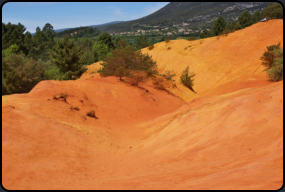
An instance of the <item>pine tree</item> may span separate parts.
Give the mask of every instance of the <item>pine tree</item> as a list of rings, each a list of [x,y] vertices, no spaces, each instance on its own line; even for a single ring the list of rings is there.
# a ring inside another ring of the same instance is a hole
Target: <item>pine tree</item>
[[[98,43],[100,40],[102,43],[107,45],[109,50],[109,51],[116,48],[115,47],[115,46],[112,40],[112,38],[110,34],[106,32],[101,33],[98,37],[98,41],[97,39]]]
[[[272,4],[274,3],[270,4],[269,3],[268,7],[266,7],[263,11],[263,15],[268,19],[283,19],[283,8],[281,4],[280,3]]]
[[[48,48],[53,48],[51,47],[55,44],[54,39],[56,35],[56,33],[53,29],[53,26],[51,24],[47,23],[46,23],[42,31],[45,34],[47,42],[46,40],[47,49]]]
[[[252,25],[252,19],[250,14],[248,10],[243,11],[240,15],[239,14],[238,20],[242,28],[248,27],[248,26]]]
[[[20,23],[19,23],[16,25],[9,22],[6,26],[5,23],[2,23],[2,50],[7,48],[13,44],[14,44],[18,45],[20,50],[24,52],[25,52],[24,39],[25,36],[24,33],[26,29],[25,26]]]
[[[139,50],[143,48],[148,47],[150,43],[148,41],[146,36],[139,36],[135,39],[135,43],[134,41],[136,49]]]
[[[227,24],[222,16],[219,16],[217,20],[214,21],[214,26],[213,24],[212,32],[213,32],[215,36],[219,35],[225,28]]]
[[[234,30],[235,25],[237,24],[236,21],[232,21],[231,25],[230,26],[230,30]]]
[[[262,14],[259,10],[257,11],[253,14],[251,18],[252,18],[252,24],[256,23],[262,19]]]
[[[75,45],[74,40],[70,40],[66,35],[64,38],[58,41],[54,48],[52,53],[51,54],[53,58],[56,65],[57,65],[61,72],[65,74],[63,78],[64,79],[75,79],[71,76],[75,76],[75,78],[80,77],[81,74],[86,70],[85,68],[81,68],[83,64],[82,58],[81,56],[83,52],[82,53],[82,49],[80,46],[79,48]]]

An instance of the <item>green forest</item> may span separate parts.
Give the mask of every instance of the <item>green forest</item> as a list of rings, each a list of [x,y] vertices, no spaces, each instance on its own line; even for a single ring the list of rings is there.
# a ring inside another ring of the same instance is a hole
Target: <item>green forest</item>
[[[139,36],[135,38],[133,42],[129,42],[119,37],[113,37],[109,34],[90,27],[70,29],[57,34],[50,23],[45,24],[44,28],[37,27],[34,35],[27,31],[25,26],[22,23],[14,24],[8,23],[2,23],[2,95],[18,93],[27,93],[39,82],[43,80],[70,80],[79,78],[82,73],[86,71],[85,65],[89,65],[98,61],[102,61],[112,54],[112,50],[116,50],[127,45],[131,46],[136,50],[149,46],[151,44],[145,36]],[[69,35],[77,31],[79,32],[73,36]]]

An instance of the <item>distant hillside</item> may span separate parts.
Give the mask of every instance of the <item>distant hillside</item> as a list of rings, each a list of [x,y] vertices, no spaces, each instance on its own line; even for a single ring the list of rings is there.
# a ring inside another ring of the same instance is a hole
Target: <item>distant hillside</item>
[[[101,33],[100,32],[97,28],[90,27],[91,26],[87,27],[84,27],[72,28],[56,33],[56,37],[60,37],[58,38],[64,37],[64,35],[68,35],[71,39],[71,37],[81,37],[85,36],[92,37],[97,36]]]
[[[142,18],[135,20],[116,24],[112,25],[105,29],[106,32],[111,33],[123,32],[135,30],[143,28],[147,29],[147,27],[154,26],[161,27],[182,25],[184,22],[184,25],[189,25],[189,27],[198,29],[199,28],[208,27],[212,26],[212,22],[220,15],[222,15],[226,21],[230,21],[237,20],[239,14],[246,10],[252,13],[258,10],[262,11],[270,2],[171,2],[164,7],[154,13]]]
[[[112,22],[111,22],[103,24],[97,25],[92,25],[88,27],[91,27],[96,28],[101,31],[110,26],[114,24],[121,23],[125,21],[114,21]]]
[[[111,25],[121,23],[125,21],[114,21],[112,22],[106,23],[97,25],[93,25],[87,26],[85,27],[91,27],[96,28],[101,31],[102,30],[106,29],[105,28],[110,26]],[[62,29],[58,29],[54,30],[57,34],[58,33],[65,31],[66,30],[72,29],[76,29],[74,28],[66,28]],[[33,35],[36,33],[30,33]]]

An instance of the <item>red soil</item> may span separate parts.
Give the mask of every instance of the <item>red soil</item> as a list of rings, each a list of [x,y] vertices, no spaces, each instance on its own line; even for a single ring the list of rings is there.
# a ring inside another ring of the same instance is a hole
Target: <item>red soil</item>
[[[157,62],[160,72],[167,70],[175,70],[177,80],[187,65],[191,63],[190,69],[196,72],[194,88],[198,95],[192,92],[177,82],[178,89],[169,90],[175,95],[155,89],[147,83],[140,84],[144,89],[130,86],[113,77],[100,78],[99,74],[90,74],[91,68],[98,69],[99,63],[89,66],[89,71],[76,81],[41,81],[29,94],[16,94],[2,97],[2,185],[7,189],[214,189],[279,189],[283,184],[283,81],[275,83],[268,81],[259,60],[267,46],[283,41],[283,20],[270,20],[235,32],[226,37],[204,39],[203,42],[178,40],[169,42],[166,48],[165,42],[155,44],[153,50],[148,51]],[[53,99],[53,96],[62,93],[67,94],[66,101]],[[89,110],[94,110],[97,119],[85,115]],[[190,52],[183,49],[189,44],[193,48]],[[171,46],[170,54],[166,54],[168,46]],[[70,107],[79,107],[78,111]]]

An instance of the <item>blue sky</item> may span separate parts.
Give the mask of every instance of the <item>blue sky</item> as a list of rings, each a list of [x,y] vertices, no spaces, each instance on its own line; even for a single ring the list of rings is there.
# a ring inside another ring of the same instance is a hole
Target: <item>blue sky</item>
[[[42,29],[46,23],[50,23],[53,27],[55,29],[71,28],[76,27],[93,25],[102,24],[114,21],[128,21],[138,19],[153,13],[168,4],[170,2],[81,2],[83,3],[77,2],[7,2],[2,7],[2,22],[6,24],[9,22],[13,24],[18,24],[19,22],[25,26],[29,32],[34,33],[38,25]]]

